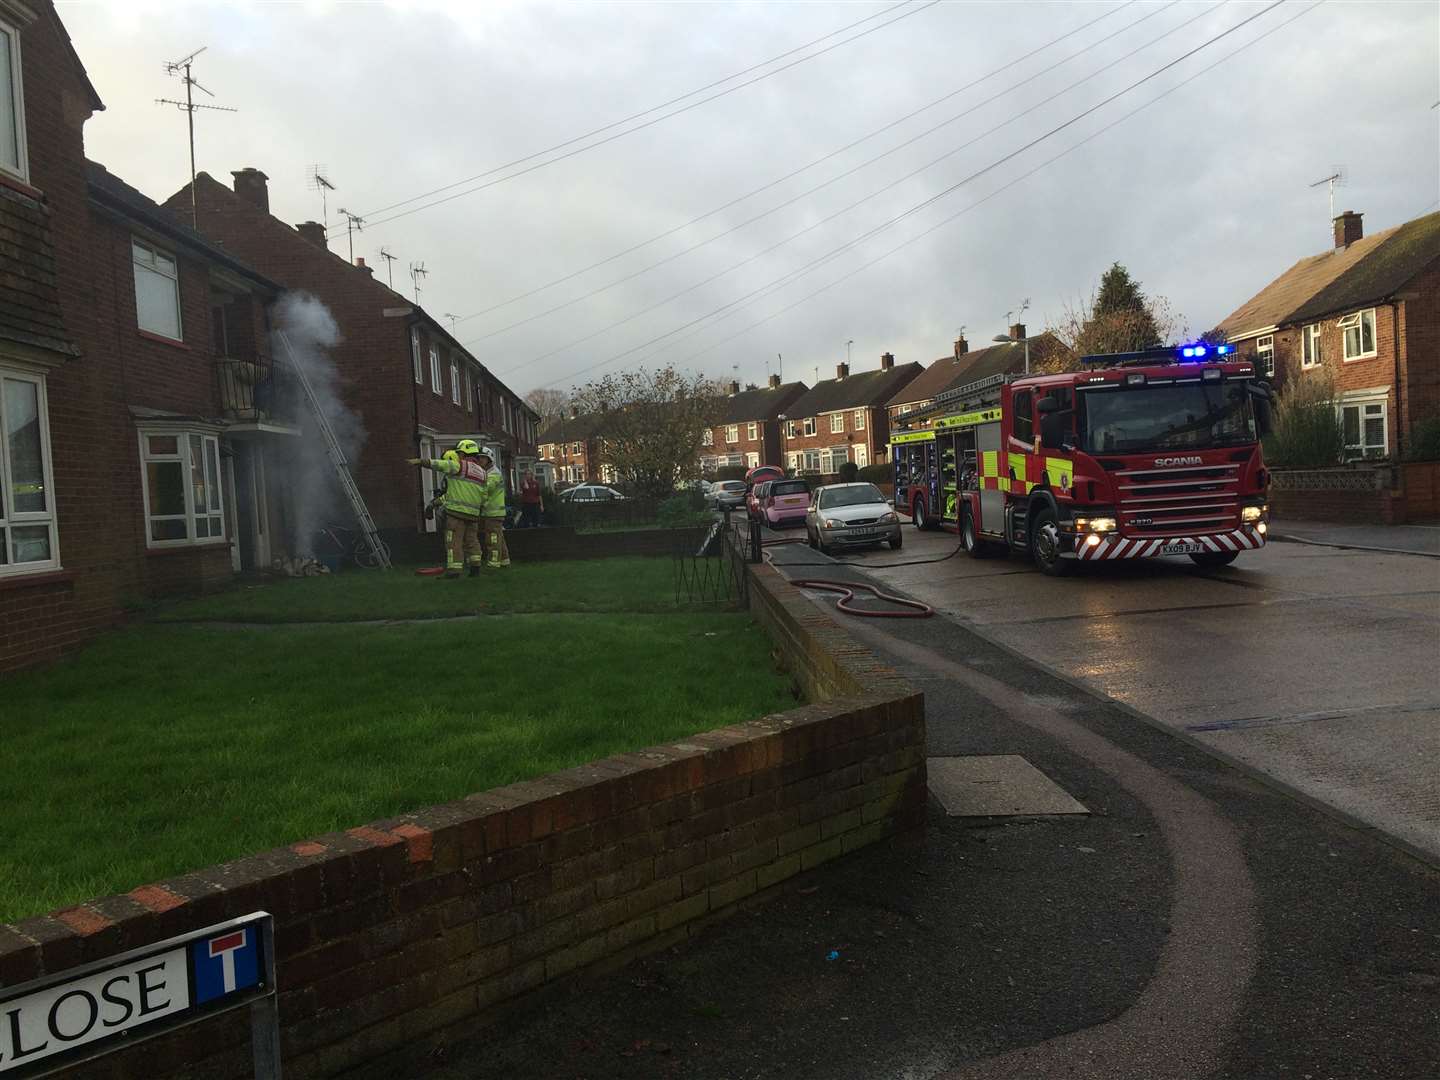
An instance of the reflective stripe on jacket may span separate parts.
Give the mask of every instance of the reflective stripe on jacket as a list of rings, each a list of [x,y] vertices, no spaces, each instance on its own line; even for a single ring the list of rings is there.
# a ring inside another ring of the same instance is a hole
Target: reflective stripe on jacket
[[[447,475],[449,479],[443,498],[443,505],[447,513],[473,518],[482,517],[486,503],[486,471],[474,458],[463,458],[457,462],[434,458],[430,463],[431,468]]]

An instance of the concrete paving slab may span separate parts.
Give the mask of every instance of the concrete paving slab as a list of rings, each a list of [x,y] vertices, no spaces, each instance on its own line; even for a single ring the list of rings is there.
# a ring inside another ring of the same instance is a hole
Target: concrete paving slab
[[[983,756],[932,757],[927,759],[928,785],[949,816],[977,818],[1021,817],[1088,814],[1089,810],[1020,755],[990,755]]]

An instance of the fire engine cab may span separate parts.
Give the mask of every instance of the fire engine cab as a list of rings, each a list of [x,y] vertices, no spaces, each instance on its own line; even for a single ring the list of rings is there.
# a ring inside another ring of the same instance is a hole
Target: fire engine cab
[[[1219,567],[1264,544],[1268,527],[1267,484],[1259,439],[1269,429],[1270,389],[1248,361],[1235,358],[1233,345],[1198,344],[1082,358],[1082,370],[1046,375],[996,375],[945,392],[891,437],[897,507],[909,509],[918,528],[940,527],[958,532],[965,550],[976,559],[1007,550],[1028,552],[1042,571],[1055,576],[1070,573],[1078,562],[1187,555],[1200,566]]]

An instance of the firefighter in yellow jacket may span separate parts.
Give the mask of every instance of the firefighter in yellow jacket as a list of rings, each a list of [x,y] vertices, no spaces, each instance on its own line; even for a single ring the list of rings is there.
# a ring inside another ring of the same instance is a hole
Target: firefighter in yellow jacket
[[[510,563],[504,530],[506,492],[504,472],[496,466],[492,457],[486,449],[480,448],[479,459],[487,471],[484,508],[482,512],[485,546],[489,560],[488,565],[493,568],[508,567]]]
[[[480,541],[482,516],[487,507],[487,481],[489,472],[480,460],[481,449],[473,439],[460,440],[455,449],[459,459],[407,459],[407,463],[445,474],[447,480],[443,500],[447,557],[446,578],[458,578],[467,564],[471,576],[478,575],[483,564],[483,558]]]

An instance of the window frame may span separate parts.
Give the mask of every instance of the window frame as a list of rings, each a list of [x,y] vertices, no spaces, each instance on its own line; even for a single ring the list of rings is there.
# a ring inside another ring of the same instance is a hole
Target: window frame
[[[1378,330],[1376,318],[1376,308],[1372,307],[1347,314],[1336,320],[1342,336],[1342,360],[1346,363],[1356,362],[1378,356]],[[1349,332],[1352,328],[1357,329],[1361,351],[1352,356],[1349,351]],[[1366,316],[1368,316],[1371,344],[1369,351],[1364,351],[1364,335]]]
[[[147,549],[156,550],[226,544],[230,541],[218,429],[191,425],[146,424],[137,426],[139,458],[142,486],[142,509]],[[178,514],[151,514],[148,464],[152,462],[178,463],[181,469],[185,506],[183,518],[186,528],[185,538],[155,539],[151,528],[153,521],[182,519]],[[213,480],[218,505],[214,510],[208,506],[198,515],[194,505],[194,486],[190,479],[194,469],[191,451],[191,437],[201,439],[201,475],[205,478],[207,504],[210,493],[210,481],[205,465],[210,459],[209,449],[213,444],[215,473]],[[220,535],[197,536],[195,525],[196,516],[220,519]],[[177,454],[152,453],[149,447],[149,438],[176,438]]]
[[[759,438],[759,426],[758,422],[752,421],[747,423],[747,440],[754,441]]]
[[[1346,461],[1367,460],[1385,460],[1389,458],[1389,397],[1387,393],[1382,395],[1368,395],[1336,401],[1336,407],[1341,426],[1343,449]],[[1382,442],[1378,445],[1380,452],[1377,456],[1365,452],[1372,446],[1365,441],[1365,423],[1367,419],[1367,409],[1378,406],[1381,425]],[[1345,411],[1349,409],[1357,409],[1357,427],[1359,442],[1354,444],[1344,440]],[[1352,453],[1352,447],[1357,449],[1359,453]]]
[[[1258,370],[1267,377],[1273,377],[1275,373],[1275,355],[1274,334],[1260,336],[1256,338],[1255,356],[1253,362]]]
[[[854,409],[852,423],[854,430],[861,431],[866,429],[866,419],[865,410],[863,409]]]
[[[1312,370],[1323,365],[1322,323],[1313,323],[1303,327],[1301,331],[1301,370]]]
[[[830,415],[830,434],[843,434],[845,430],[844,412],[837,412]]]
[[[414,379],[416,385],[423,386],[424,382],[423,360],[421,354],[419,329],[411,327],[410,338]]]
[[[804,436],[809,437],[816,435],[817,431],[817,427],[816,418],[812,416],[804,418],[803,425]]]
[[[432,343],[429,347],[429,357],[432,392],[437,396],[443,396],[442,375],[439,350],[438,346]]]
[[[58,517],[56,506],[46,379],[46,374],[25,368],[0,365],[0,530],[3,534],[3,559],[0,563],[0,579],[55,572],[62,569],[60,557]],[[15,509],[9,449],[9,433],[6,429],[3,403],[5,379],[35,385],[37,414],[40,427],[42,483],[48,496],[46,511],[19,511]],[[48,526],[50,555],[46,561],[13,562],[13,528]]]
[[[133,233],[130,236],[132,248],[132,285],[135,295],[137,330],[163,340],[184,344],[184,328],[183,307],[180,284],[179,258],[169,251]],[[172,283],[175,307],[176,336],[172,336],[165,331],[153,329],[142,324],[140,314],[140,294],[138,274],[141,269],[170,279]],[[162,256],[170,261],[175,268],[173,275],[168,274],[154,265],[144,266],[136,258],[136,247],[144,248],[154,256]]]
[[[797,432],[796,421],[792,420],[787,420],[786,435],[787,439],[793,439],[798,437]]]
[[[474,405],[474,387],[472,370],[467,366],[464,373],[465,385],[465,408],[467,412],[472,412]]]
[[[451,386],[451,403],[457,406],[461,405],[460,366],[458,362],[452,358],[449,363]]]
[[[1012,394],[1012,416],[1011,439],[1024,445],[1032,447],[1035,445],[1035,395],[1031,389],[1018,390]],[[1019,426],[1023,420],[1028,429],[1027,436],[1022,436],[1019,432]],[[1022,398],[1025,407],[1022,415],[1021,406]]]
[[[7,19],[0,17],[0,29],[8,34],[10,45],[11,96],[14,113],[15,145],[17,164],[14,168],[0,160],[0,170],[28,185],[30,181],[23,87],[23,60],[20,28]]]
[[[736,444],[739,440],[739,431],[738,424],[729,424],[725,426],[725,441],[727,445]]]

